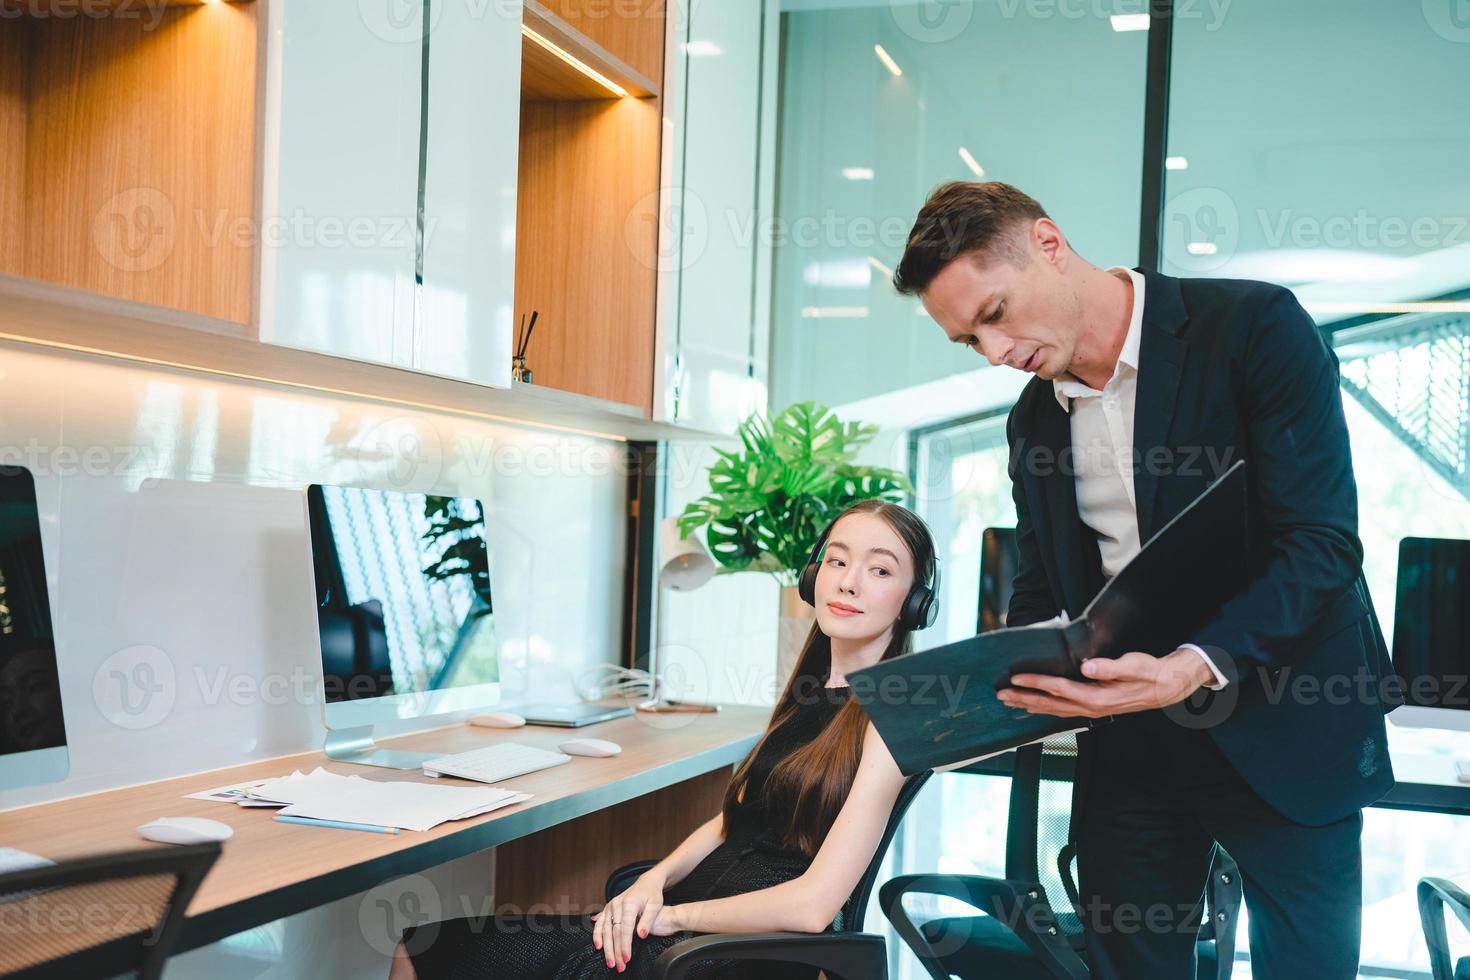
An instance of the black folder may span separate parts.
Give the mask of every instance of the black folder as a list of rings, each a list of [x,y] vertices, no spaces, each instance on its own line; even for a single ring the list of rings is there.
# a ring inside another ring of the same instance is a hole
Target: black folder
[[[1081,679],[1080,664],[1091,657],[1115,657],[1136,650],[1163,657],[1185,643],[1246,585],[1247,511],[1245,461],[1238,461],[1187,507],[1154,534],[1135,557],[1108,582],[1076,620],[996,630],[922,652],[895,658],[848,675],[853,697],[863,707],[905,775],[994,754],[1056,734],[1090,726],[1089,720],[1034,714],[1002,704],[995,695],[1017,673],[1037,673]]]

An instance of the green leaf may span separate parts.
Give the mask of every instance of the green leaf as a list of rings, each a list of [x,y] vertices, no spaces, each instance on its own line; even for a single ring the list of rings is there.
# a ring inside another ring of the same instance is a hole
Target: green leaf
[[[814,462],[836,465],[847,457],[844,447],[844,430],[842,424],[829,409],[809,401],[792,405],[772,421],[773,445],[780,459],[790,465],[803,465]]]
[[[759,537],[759,520],[757,515],[752,514],[733,520],[720,520],[712,521],[707,532],[708,546],[711,554],[718,563],[731,569],[745,569],[760,557],[764,550]]]
[[[756,456],[774,456],[770,423],[761,415],[755,413],[739,426],[739,433],[747,453]]]
[[[872,441],[879,431],[879,426],[839,420],[829,408],[807,400],[790,406],[772,419],[755,412],[737,427],[743,452],[715,449],[716,459],[708,469],[710,492],[684,508],[677,521],[684,537],[704,525],[708,545],[722,571],[770,571],[787,580],[803,566],[819,533],[837,512],[854,502],[870,496],[899,501],[910,485],[901,472],[852,464],[858,448]]]

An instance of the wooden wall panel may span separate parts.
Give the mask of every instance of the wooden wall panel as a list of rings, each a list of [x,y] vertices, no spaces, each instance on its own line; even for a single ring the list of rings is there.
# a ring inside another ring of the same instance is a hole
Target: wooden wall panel
[[[527,102],[522,105],[517,213],[516,316],[536,308],[541,315],[527,355],[536,383],[636,406],[651,412],[658,235],[657,223],[660,116],[658,100],[626,98],[579,102]]]
[[[664,857],[698,826],[719,812],[732,769],[726,767],[497,847],[494,901],[497,910],[550,907],[555,914],[574,914],[601,908],[607,876],[618,867],[635,860]]]
[[[157,18],[39,18],[31,26],[26,184],[24,274],[70,286],[239,322],[250,321],[254,278],[256,97],[258,61],[257,4],[172,7]]]
[[[541,0],[548,10],[560,17],[572,28],[580,32],[656,84],[662,83],[665,43],[665,16],[673,0]]]
[[[6,21],[0,33],[0,273],[19,276],[23,270],[26,124],[25,55],[31,24],[25,20]]]

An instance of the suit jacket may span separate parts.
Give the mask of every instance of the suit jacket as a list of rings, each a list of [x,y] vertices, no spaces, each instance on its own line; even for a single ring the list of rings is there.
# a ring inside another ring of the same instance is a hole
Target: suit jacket
[[[1393,784],[1382,714],[1390,707],[1383,685],[1393,672],[1362,573],[1355,487],[1335,354],[1290,291],[1272,284],[1238,280],[1178,279],[1142,269],[1146,282],[1134,421],[1135,495],[1141,542],[1180,511],[1239,458],[1247,459],[1249,584],[1189,641],[1202,646],[1230,681],[1223,691],[1209,694],[1197,718],[1242,777],[1271,806],[1298,823],[1322,826],[1381,798]],[[1026,625],[1066,611],[1076,617],[1104,583],[1095,536],[1078,515],[1069,417],[1056,400],[1051,382],[1035,377],[1024,389],[1009,417],[1010,471],[1018,517],[1019,560],[1007,625]],[[1080,739],[1079,783],[1086,783],[1088,737]],[[1188,568],[1179,570],[1179,587],[1188,588]]]

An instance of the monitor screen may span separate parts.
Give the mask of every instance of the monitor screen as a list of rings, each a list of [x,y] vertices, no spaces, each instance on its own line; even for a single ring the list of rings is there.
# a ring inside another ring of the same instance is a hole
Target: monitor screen
[[[1470,671],[1470,540],[1421,538],[1405,538],[1400,541],[1393,642],[1393,660],[1396,674],[1403,679],[1405,703],[1422,707],[1470,708],[1470,686],[1464,682]]]
[[[307,496],[325,696],[328,703],[413,695],[498,684],[484,507],[475,499],[312,484]]]
[[[66,743],[57,658],[42,547],[41,530],[32,475],[25,467],[0,466],[0,786],[16,786],[64,778]]]
[[[983,532],[982,545],[979,606],[977,632],[982,633],[1005,627],[1013,582],[1018,567],[1018,555],[1015,528],[991,528]]]

